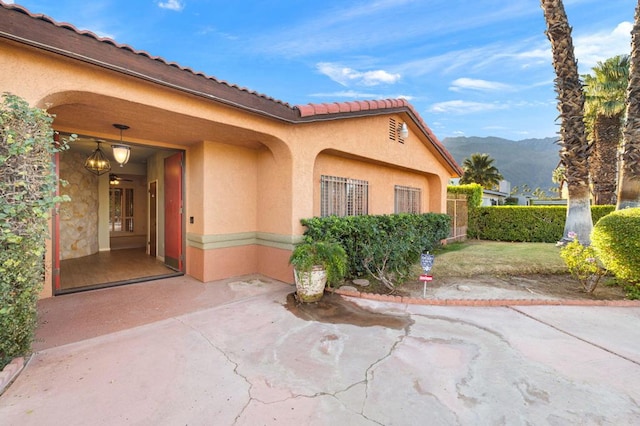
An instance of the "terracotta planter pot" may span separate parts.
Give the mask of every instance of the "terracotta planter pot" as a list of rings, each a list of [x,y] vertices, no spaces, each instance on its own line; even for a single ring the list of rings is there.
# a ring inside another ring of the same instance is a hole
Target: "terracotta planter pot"
[[[296,286],[296,293],[298,298],[301,302],[308,303],[315,302],[321,299],[323,295],[327,280],[326,270],[319,266],[314,266],[310,272],[301,272],[294,269],[294,275]]]

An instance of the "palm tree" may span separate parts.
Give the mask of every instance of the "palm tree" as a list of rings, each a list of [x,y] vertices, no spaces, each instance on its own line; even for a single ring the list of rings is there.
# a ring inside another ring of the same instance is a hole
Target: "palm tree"
[[[493,164],[494,160],[487,154],[474,153],[468,158],[463,161],[463,175],[460,181],[461,184],[478,183],[484,188],[491,189],[499,185],[500,182],[503,178],[499,171]]]
[[[556,74],[555,85],[558,101],[557,106],[561,123],[559,144],[561,161],[566,169],[566,181],[568,192],[568,206],[562,243],[571,240],[569,233],[574,232],[577,236],[579,242],[584,245],[590,245],[590,234],[593,227],[590,208],[589,177],[589,169],[588,165],[589,149],[585,134],[585,124],[583,120],[584,100],[584,93],[579,75],[572,42],[571,31],[564,8],[562,0],[540,0],[547,26],[546,34],[551,44],[554,70]]]
[[[629,77],[629,55],[619,55],[598,63],[593,69],[593,75],[589,74],[584,76],[585,86],[585,117],[588,134],[592,142],[592,150],[590,158],[591,180],[593,185],[594,201],[596,205],[609,204],[614,204],[616,199],[618,150],[621,140],[622,121],[625,110],[625,100]]]
[[[623,132],[623,146],[622,163],[618,188],[617,210],[629,207],[640,207],[640,0],[635,10],[635,20],[631,35],[631,53],[630,58],[629,81],[627,92],[627,98],[626,121]]]

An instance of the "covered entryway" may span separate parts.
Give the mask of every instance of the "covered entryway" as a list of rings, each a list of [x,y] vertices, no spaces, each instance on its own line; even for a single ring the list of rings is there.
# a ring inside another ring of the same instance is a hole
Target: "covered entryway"
[[[69,150],[58,154],[58,173],[63,182],[59,192],[69,200],[60,204],[55,221],[55,263],[60,265],[54,273],[54,294],[60,294],[176,276],[184,273],[183,262],[176,263],[173,252],[182,253],[184,244],[182,211],[184,151],[129,143],[131,154],[129,161],[121,167],[113,158],[111,145],[121,142],[81,134],[76,140],[71,139]],[[85,160],[99,147],[111,164],[111,170],[98,175],[85,169]],[[165,165],[166,159],[174,159],[169,174]],[[61,138],[69,138],[68,134],[62,133]]]

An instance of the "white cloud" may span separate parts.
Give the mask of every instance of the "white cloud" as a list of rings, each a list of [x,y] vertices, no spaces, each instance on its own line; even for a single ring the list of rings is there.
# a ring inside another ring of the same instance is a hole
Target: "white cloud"
[[[313,97],[334,98],[348,98],[357,99],[361,98],[374,99],[378,99],[382,97],[380,94],[372,93],[359,92],[351,90],[344,91],[325,93],[316,93],[309,95]]]
[[[633,27],[633,23],[625,21],[619,24],[611,31],[605,31],[574,37],[574,43],[575,55],[578,61],[582,73],[589,72],[592,67],[596,65],[598,61],[604,61],[607,59],[620,54],[630,54],[630,48],[631,38],[630,33]]]
[[[491,81],[479,79],[465,78],[458,78],[451,83],[449,90],[458,92],[465,90],[490,91],[508,91],[512,90],[512,86],[502,83]]]
[[[377,93],[361,92],[353,90],[347,90],[343,91],[322,93],[313,93],[308,96],[319,98],[323,98],[334,99],[338,98],[359,99],[375,100],[376,99],[404,99],[408,101],[412,101],[413,97],[409,95],[392,95]]]
[[[436,113],[463,114],[478,113],[508,108],[507,104],[491,103],[486,103],[458,100],[452,100],[433,104],[429,109],[429,112]]]
[[[14,0],[4,0],[4,3],[9,4],[13,4],[15,3]]]
[[[327,76],[331,79],[344,86],[349,86],[352,84],[366,86],[376,86],[382,84],[393,84],[399,80],[401,76],[400,74],[393,74],[383,70],[377,70],[361,72],[348,67],[344,67],[336,64],[326,63],[317,63],[317,69],[323,74]]]
[[[169,0],[162,2],[158,2],[158,6],[161,8],[176,11],[180,11],[184,8],[184,4],[182,1],[178,0]]]

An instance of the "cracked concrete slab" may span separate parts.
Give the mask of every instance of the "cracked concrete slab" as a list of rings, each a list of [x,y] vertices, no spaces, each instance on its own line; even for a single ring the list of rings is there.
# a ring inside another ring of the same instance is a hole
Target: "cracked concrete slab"
[[[325,425],[508,424],[637,424],[640,420],[640,365],[635,361],[640,355],[640,328],[636,326],[640,308],[575,307],[480,307],[415,306],[335,297],[321,312],[301,314],[287,306],[287,289],[279,287],[272,291],[248,292],[253,295],[201,310],[37,352],[17,380],[0,398],[0,425],[94,424],[285,425],[296,424]],[[616,326],[620,330],[603,335]]]

